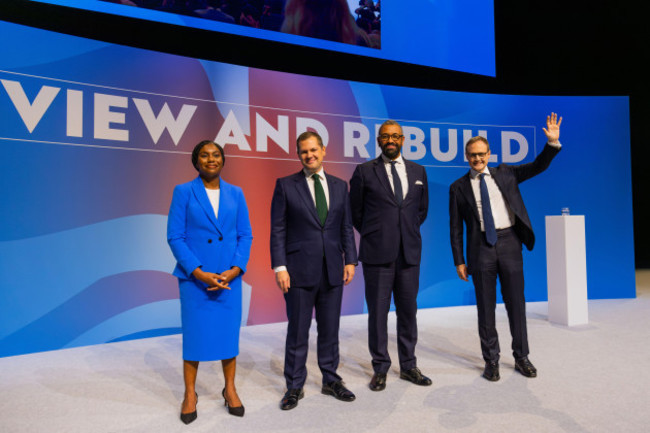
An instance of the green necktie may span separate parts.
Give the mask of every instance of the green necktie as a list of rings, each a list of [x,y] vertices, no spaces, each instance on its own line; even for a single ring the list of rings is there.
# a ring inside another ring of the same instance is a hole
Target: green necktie
[[[320,220],[321,226],[324,226],[328,211],[327,207],[327,203],[324,190],[320,180],[320,176],[317,174],[313,174],[312,177],[314,180],[314,187],[315,193],[316,209]]]

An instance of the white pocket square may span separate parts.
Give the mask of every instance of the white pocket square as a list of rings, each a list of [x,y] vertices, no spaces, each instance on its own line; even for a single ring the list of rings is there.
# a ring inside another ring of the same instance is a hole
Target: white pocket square
[[[418,179],[415,183],[415,185],[423,185],[423,182],[419,180]]]

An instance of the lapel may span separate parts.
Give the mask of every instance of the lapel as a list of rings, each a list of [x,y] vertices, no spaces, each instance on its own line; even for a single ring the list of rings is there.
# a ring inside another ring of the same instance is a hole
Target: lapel
[[[195,197],[204,211],[208,219],[215,227],[219,234],[223,233],[222,227],[218,220],[218,218],[215,214],[206,192],[205,187],[199,176],[192,183],[192,190]],[[224,192],[224,190],[228,191],[228,185],[221,178],[220,184],[219,213],[222,213],[223,205],[222,207]]]
[[[384,188],[389,196],[393,201],[397,206],[397,201],[394,194],[389,181],[384,164],[384,161],[380,155],[374,162],[374,171],[378,178],[380,183]]]
[[[402,157],[404,162],[407,175],[408,189],[407,194],[403,201],[409,200],[412,196],[415,188],[415,183],[417,179],[416,168],[415,164],[412,164],[411,162],[404,159],[403,154]],[[421,180],[423,179],[418,179]]]
[[[487,167],[490,172],[492,178],[497,185],[501,193],[504,197],[505,199],[505,191],[501,182],[501,180],[499,176],[497,176],[498,172],[497,168]]]
[[[507,206],[515,215],[519,215],[516,209],[514,209],[509,198],[508,191],[503,184],[503,180],[502,176],[499,176],[499,171],[497,168],[487,167],[502,196]]]
[[[320,220],[317,213],[315,204],[308,187],[306,178],[302,170],[294,175],[294,181],[296,189],[298,194],[302,199],[305,206],[308,211],[320,226]]]
[[[478,212],[477,204],[471,184],[471,179],[470,175],[471,171],[467,171],[469,172],[462,178],[461,187],[461,191],[470,205],[470,206],[477,221],[480,222],[480,218]]]

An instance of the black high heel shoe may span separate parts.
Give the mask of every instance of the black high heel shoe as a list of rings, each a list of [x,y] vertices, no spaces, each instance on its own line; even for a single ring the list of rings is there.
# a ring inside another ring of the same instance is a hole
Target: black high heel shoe
[[[193,412],[187,413],[181,413],[180,416],[181,421],[186,425],[191,423],[197,419],[197,412],[196,407]],[[195,393],[196,395],[197,403],[196,403],[198,406],[198,395],[199,394]]]
[[[229,405],[227,400],[225,396],[225,387],[222,391],[222,395],[224,398],[224,404],[228,409],[229,414],[240,417],[244,417],[245,409],[243,405],[236,407],[232,407]]]

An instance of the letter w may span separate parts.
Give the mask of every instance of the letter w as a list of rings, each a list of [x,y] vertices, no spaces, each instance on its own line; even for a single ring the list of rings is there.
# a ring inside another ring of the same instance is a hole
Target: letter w
[[[198,106],[192,105],[183,105],[179,114],[178,118],[174,118],[167,103],[164,104],[158,116],[155,116],[148,100],[132,98],[154,143],[157,143],[165,129],[167,129],[176,147]]]

